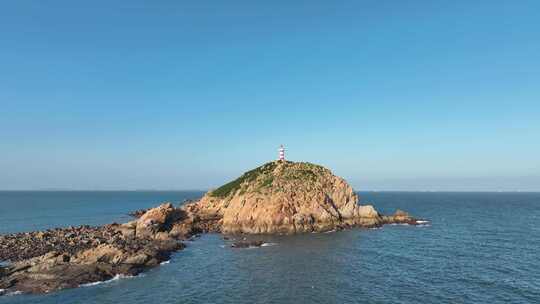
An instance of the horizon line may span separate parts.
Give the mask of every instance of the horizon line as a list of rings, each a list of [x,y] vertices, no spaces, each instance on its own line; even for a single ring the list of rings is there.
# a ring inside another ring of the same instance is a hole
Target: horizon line
[[[0,192],[201,192],[205,193],[212,190],[208,189],[204,190],[200,189],[69,189],[59,188],[57,189],[54,188],[50,189],[0,189]],[[403,190],[381,189],[367,189],[365,190],[354,190],[354,192],[408,192],[431,193],[429,192],[448,193],[540,193],[540,190]]]

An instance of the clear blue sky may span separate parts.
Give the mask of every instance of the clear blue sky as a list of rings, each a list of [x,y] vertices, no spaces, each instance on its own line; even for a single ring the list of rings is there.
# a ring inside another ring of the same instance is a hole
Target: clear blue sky
[[[79,189],[204,189],[215,187],[249,169],[277,157],[278,145],[286,144],[288,159],[323,164],[350,181],[357,190],[540,190],[540,1],[203,1],[76,1],[20,1],[3,2],[0,9],[0,189],[35,189],[56,188]]]

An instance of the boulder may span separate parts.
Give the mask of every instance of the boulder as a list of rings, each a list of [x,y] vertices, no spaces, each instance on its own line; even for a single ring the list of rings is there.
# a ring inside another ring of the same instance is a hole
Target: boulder
[[[171,203],[165,203],[155,208],[150,209],[139,218],[136,223],[136,235],[139,237],[150,237],[154,236],[157,232],[165,231],[170,229],[173,223],[181,219],[184,212],[180,209],[174,208]]]
[[[72,260],[73,263],[82,264],[109,263],[116,264],[123,262],[126,258],[126,253],[120,249],[112,245],[108,244],[103,244],[94,248],[88,249],[79,253]]]
[[[393,215],[383,216],[383,220],[385,224],[403,224],[414,225],[418,225],[418,220],[415,218],[411,216],[406,212],[398,209]]]

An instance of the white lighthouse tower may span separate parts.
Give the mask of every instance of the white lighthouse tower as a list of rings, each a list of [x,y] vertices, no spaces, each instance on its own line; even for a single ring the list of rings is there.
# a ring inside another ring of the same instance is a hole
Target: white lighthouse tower
[[[279,152],[279,159],[280,161],[284,161],[285,159],[285,149],[283,145],[280,145]]]

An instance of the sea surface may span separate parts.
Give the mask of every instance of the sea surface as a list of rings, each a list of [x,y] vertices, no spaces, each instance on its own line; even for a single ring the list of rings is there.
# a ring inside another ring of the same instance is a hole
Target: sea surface
[[[361,201],[373,203],[380,212],[391,213],[400,208],[420,217],[429,219],[432,223],[418,227],[397,225],[374,229],[359,229],[330,233],[262,237],[269,246],[251,249],[234,249],[217,234],[207,234],[187,244],[187,248],[174,254],[170,261],[137,277],[116,279],[108,282],[42,295],[17,295],[0,297],[0,304],[13,303],[296,303],[540,303],[540,193],[457,193],[423,192],[360,192]],[[139,191],[113,192],[0,192],[0,234],[82,224],[96,225],[131,220],[126,214],[132,210],[154,206],[166,200],[176,203],[201,196],[203,192],[145,192]]]

